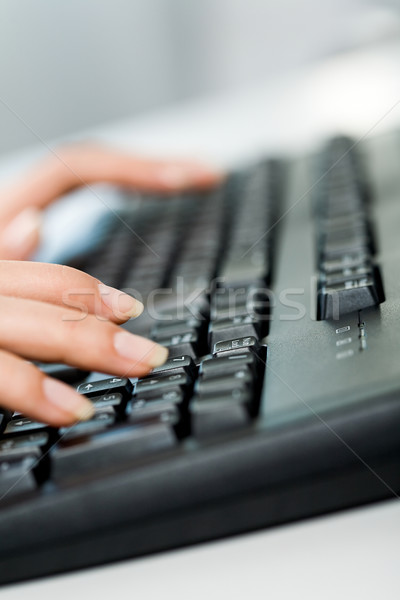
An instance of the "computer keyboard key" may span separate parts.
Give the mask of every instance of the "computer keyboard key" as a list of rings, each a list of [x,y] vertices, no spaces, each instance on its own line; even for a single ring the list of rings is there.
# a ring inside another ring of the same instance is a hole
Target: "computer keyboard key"
[[[91,435],[100,431],[104,431],[116,422],[116,415],[113,406],[96,410],[92,418],[86,421],[80,421],[69,427],[61,427],[59,430],[59,435],[64,442],[70,440],[81,437]]]
[[[153,420],[158,419],[162,422],[173,426],[177,425],[181,418],[181,414],[179,410],[179,405],[183,403],[185,397],[182,390],[174,390],[167,394],[163,394],[159,397],[147,398],[142,398],[134,400],[131,405],[131,409],[127,419],[127,423],[135,424],[146,423],[149,419]]]
[[[263,281],[259,279],[252,279],[240,285],[231,285],[224,282],[219,277],[218,285],[211,295],[211,307],[216,313],[220,310],[228,307],[243,306],[262,308],[265,306],[262,303],[268,300],[268,292]]]
[[[21,434],[31,432],[35,430],[47,429],[49,427],[47,425],[41,422],[36,421],[28,417],[19,414],[13,417],[8,423],[4,431],[4,435],[11,434]]]
[[[232,318],[219,319],[211,322],[209,326],[209,344],[212,349],[217,342],[233,339],[233,338],[253,336],[258,338],[262,338],[264,334],[266,322],[259,321],[255,316],[246,314],[247,315],[238,315]]]
[[[115,411],[119,414],[124,414],[126,405],[126,400],[121,394],[117,393],[111,393],[113,394],[108,394],[92,397],[91,400],[93,402],[96,411],[101,408],[113,407]]]
[[[51,363],[35,362],[36,366],[43,372],[47,375],[55,378],[70,384],[74,384],[85,379],[89,375],[89,371],[87,371],[61,363]]]
[[[135,397],[139,396],[142,397],[146,394],[146,398],[151,394],[157,395],[171,388],[179,386],[187,386],[191,384],[192,380],[187,373],[171,373],[163,376],[153,377],[139,380],[135,386]]]
[[[254,401],[254,395],[251,389],[244,387],[234,387],[228,392],[201,395],[199,394],[195,395],[190,405],[191,424],[193,435],[198,438],[206,438],[248,426],[251,421],[251,414],[249,407]]]
[[[51,452],[51,476],[54,481],[61,483],[68,480],[75,480],[90,476],[101,476],[104,471],[110,472],[135,463],[136,460],[174,447],[178,441],[172,427],[157,419],[142,425],[122,425],[111,428],[107,431],[89,436],[68,440],[61,440],[58,446]]]
[[[329,288],[330,286],[338,284],[342,284],[348,280],[354,280],[367,277],[372,278],[373,276],[373,269],[371,265],[363,265],[356,268],[347,268],[340,271],[335,271],[330,273],[326,275],[322,275],[321,278],[325,286]]]
[[[385,298],[379,271],[376,267],[372,276],[363,276],[359,278],[347,280],[341,283],[337,283],[328,287],[322,286],[318,293],[318,320],[333,319],[338,319],[342,315],[361,310],[370,307],[378,305],[383,302]]]
[[[94,400],[98,397],[107,395],[116,394],[120,395],[123,403],[126,403],[131,397],[133,389],[133,385],[128,378],[114,377],[105,379],[83,383],[78,386],[77,391],[89,398]],[[122,410],[125,407],[120,404],[116,407]]]
[[[370,253],[368,249],[364,247],[360,250],[356,252],[342,254],[342,255],[326,260],[322,260],[319,264],[320,269],[322,272],[327,274],[345,269],[357,268],[370,263],[371,259]]]
[[[160,338],[156,337],[155,341],[161,345],[167,347],[169,351],[169,357],[172,358],[178,357],[183,355],[187,355],[193,358],[201,354],[201,346],[198,333],[194,331],[183,334],[178,334],[165,338]]]
[[[255,249],[251,249],[252,240],[255,240],[253,235],[251,239],[244,247],[243,251],[239,257],[233,257],[226,262],[219,274],[226,286],[234,286],[239,284],[257,281],[267,281],[269,277],[269,267],[266,250],[263,244]]]
[[[195,392],[201,397],[211,394],[223,394],[227,392],[230,393],[232,389],[241,389],[245,387],[253,388],[254,384],[254,377],[250,370],[246,366],[228,375],[222,375],[204,376],[200,379],[198,381],[195,387]]]
[[[190,332],[197,329],[200,329],[203,325],[202,321],[192,316],[190,316],[185,319],[177,320],[161,320],[157,321],[153,328],[151,332],[151,336],[169,337],[169,336],[177,334],[182,334]]]
[[[50,439],[50,435],[48,431],[37,431],[32,433],[24,435],[12,435],[14,434],[4,435],[0,440],[0,452],[10,450],[16,450],[28,448],[35,448],[44,447],[48,445]]]
[[[253,336],[247,336],[218,342],[214,345],[213,352],[216,355],[224,353],[234,353],[238,351],[256,351],[259,347],[258,340]]]
[[[201,377],[212,377],[230,373],[234,373],[238,370],[241,370],[245,368],[249,369],[253,373],[255,373],[259,362],[256,356],[252,353],[244,353],[239,352],[226,356],[216,357],[203,360],[200,366],[200,370],[199,372]]]
[[[0,452],[0,503],[6,501],[14,496],[37,490],[38,483],[34,473],[34,469],[37,465],[41,457],[41,452],[37,449],[31,448],[29,449],[22,449]]]
[[[187,373],[189,376],[194,377],[196,373],[197,369],[195,364],[191,356],[182,355],[180,356],[176,356],[172,358],[168,358],[166,362],[162,365],[153,369],[148,377],[152,377],[155,375],[162,375],[170,373]]]
[[[268,290],[260,286],[255,294],[253,290],[247,291],[245,295],[221,297],[217,303],[212,301],[211,312],[211,321],[244,317],[249,317],[254,319],[263,323],[268,323],[268,316],[270,312],[270,299]]]
[[[3,432],[11,418],[12,418],[13,412],[5,409],[1,409],[0,412],[0,434]]]

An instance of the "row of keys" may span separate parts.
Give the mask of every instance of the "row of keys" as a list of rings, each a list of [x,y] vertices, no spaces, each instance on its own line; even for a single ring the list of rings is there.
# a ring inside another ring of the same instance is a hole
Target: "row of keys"
[[[268,165],[259,165],[253,172],[229,184],[234,192],[226,205],[226,225],[222,236],[216,238],[223,241],[219,262],[216,266],[217,281],[207,293],[209,307],[195,320],[192,315],[180,320],[160,321],[153,328],[152,339],[169,347],[171,360],[179,360],[179,353],[188,354],[199,364],[199,374],[195,380],[188,408],[191,430],[196,438],[205,438],[247,426],[257,414],[264,371],[266,348],[259,344],[267,332],[270,311],[269,298],[265,286],[270,274],[269,257],[272,236],[268,232],[271,222],[271,185]]]
[[[172,448],[192,431],[199,439],[248,425],[257,413],[265,360],[265,349],[260,346],[254,337],[215,344],[214,353],[201,362],[197,379],[197,367],[189,356],[173,357],[150,375],[134,383],[124,378],[112,378],[80,385],[77,390],[91,399],[95,406],[95,414],[90,420],[57,430],[20,415],[3,415],[4,430],[0,440],[0,469],[3,475],[0,492],[10,496],[34,489],[50,477],[53,482],[62,483],[94,473],[123,466],[139,458]]]
[[[318,319],[338,319],[341,315],[376,305],[384,301],[383,288],[379,269],[373,262],[375,246],[368,208],[368,198],[360,164],[351,141],[345,138],[339,138],[331,142],[324,155],[324,162],[320,167],[323,176],[317,189],[316,204],[315,208],[317,224],[317,249],[319,274],[318,287]]]
[[[185,294],[200,287],[200,309],[192,314],[188,309],[180,319],[168,314],[154,324],[150,337],[169,348],[170,356],[166,363],[138,381],[116,377],[82,383],[77,390],[91,399],[96,410],[90,420],[57,430],[18,414],[2,413],[0,445],[1,492],[11,495],[36,488],[49,479],[60,486],[74,479],[95,477],[97,472],[116,469],[174,447],[192,433],[198,440],[248,426],[258,413],[266,350],[259,342],[266,333],[269,312],[268,295],[262,291],[269,276],[271,235],[267,235],[271,222],[271,175],[267,165],[261,165],[238,178],[229,180],[225,187],[189,202],[184,198],[176,198],[163,203],[149,198],[139,211],[129,210],[118,233],[106,224],[98,227],[104,241],[92,258],[94,264],[79,265],[110,285],[136,287],[144,296],[156,287],[169,287],[177,293],[183,280]],[[43,370],[70,383],[82,378],[87,374],[59,365],[41,365]],[[221,275],[223,282],[210,289],[210,282]],[[154,260],[154,251],[160,260]]]
[[[266,348],[260,346],[255,338],[249,337],[224,341],[215,344],[213,357],[204,359],[200,366],[199,377],[196,383],[194,396],[191,405],[192,422],[195,435],[199,437],[206,437],[243,427],[249,424],[258,414],[261,390],[266,358]]]

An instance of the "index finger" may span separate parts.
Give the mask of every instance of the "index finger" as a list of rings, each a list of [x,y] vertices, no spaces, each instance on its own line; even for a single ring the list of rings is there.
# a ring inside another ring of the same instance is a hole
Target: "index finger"
[[[141,314],[144,307],[140,301],[119,290],[109,287],[86,273],[68,266],[35,262],[15,261],[0,261],[0,295],[41,301],[76,309],[87,314],[94,314],[101,318],[118,323],[122,323]]]
[[[0,226],[28,206],[42,208],[60,196],[78,187],[100,182],[121,185],[145,192],[171,193],[191,189],[208,189],[218,184],[224,178],[219,171],[200,162],[192,160],[166,160],[138,157],[119,151],[95,145],[79,144],[58,149],[15,182],[0,190]]]

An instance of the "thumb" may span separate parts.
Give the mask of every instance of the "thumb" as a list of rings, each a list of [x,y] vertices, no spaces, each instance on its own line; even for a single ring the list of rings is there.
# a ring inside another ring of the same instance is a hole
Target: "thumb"
[[[40,237],[41,215],[39,210],[32,207],[28,207],[20,212],[9,221],[1,226],[0,233],[0,259],[13,260],[23,260],[29,258],[39,243]]]

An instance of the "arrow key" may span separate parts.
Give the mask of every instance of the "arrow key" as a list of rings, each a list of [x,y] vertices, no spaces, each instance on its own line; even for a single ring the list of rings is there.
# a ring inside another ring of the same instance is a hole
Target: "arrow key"
[[[77,391],[82,394],[91,399],[97,406],[101,407],[112,406],[117,413],[124,413],[127,403],[131,398],[133,389],[133,385],[128,378],[113,377],[106,379],[84,383],[78,386]]]
[[[19,415],[13,417],[8,423],[4,431],[4,435],[13,434],[28,433],[34,430],[45,429],[49,428],[44,423],[35,421],[29,418],[19,414]]]

